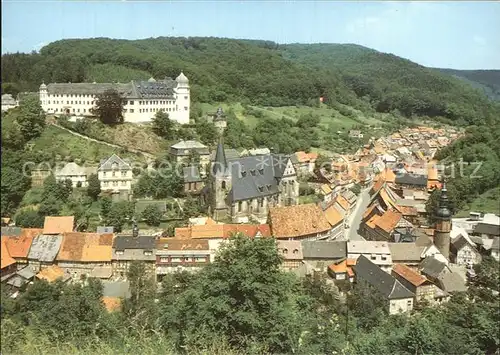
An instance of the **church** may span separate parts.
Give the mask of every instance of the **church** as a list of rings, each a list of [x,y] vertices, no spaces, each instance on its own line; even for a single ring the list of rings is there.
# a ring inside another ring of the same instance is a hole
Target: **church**
[[[220,141],[217,147],[215,157],[210,171],[209,182],[206,188],[206,196],[205,200],[214,219],[218,221],[230,219],[234,223],[244,223],[251,222],[266,223],[269,207],[294,205],[298,204],[299,186],[296,173],[289,156],[280,154],[271,154],[239,157],[227,160],[223,145]]]
[[[149,123],[158,111],[167,112],[171,119],[181,124],[189,124],[190,112],[190,90],[188,78],[182,73],[174,80],[168,77],[162,80],[156,80],[152,78],[146,81],[132,81],[128,83],[54,83],[46,84],[42,83],[39,89],[39,96],[42,107],[45,113],[57,116],[61,115],[84,116],[92,116],[92,110],[99,94],[111,89],[120,93],[124,100],[124,109],[123,114],[125,122],[138,123]]]

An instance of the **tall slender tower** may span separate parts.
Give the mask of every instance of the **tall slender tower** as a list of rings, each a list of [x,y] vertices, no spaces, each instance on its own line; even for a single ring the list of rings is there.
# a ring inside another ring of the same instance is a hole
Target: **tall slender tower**
[[[231,189],[232,181],[230,168],[226,158],[224,149],[221,136],[217,146],[215,158],[211,168],[210,180],[210,205],[214,220],[220,220],[227,216],[230,211],[226,200],[228,194]]]
[[[441,191],[441,195],[439,201],[439,205],[435,215],[436,222],[435,225],[434,239],[434,243],[444,257],[449,260],[450,244],[451,218],[451,212],[449,208],[449,203],[445,181],[443,184]]]

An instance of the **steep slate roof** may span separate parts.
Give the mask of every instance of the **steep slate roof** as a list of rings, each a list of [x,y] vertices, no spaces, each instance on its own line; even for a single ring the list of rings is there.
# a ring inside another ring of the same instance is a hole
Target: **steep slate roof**
[[[449,293],[459,292],[463,292],[467,291],[466,282],[460,275],[455,272],[448,272],[443,274],[438,277],[438,282],[441,288],[445,291]]]
[[[269,209],[269,218],[272,232],[274,237],[279,238],[288,238],[297,237],[326,232],[331,229],[331,227],[323,212],[319,206],[315,204],[304,204],[302,205],[280,207],[273,207]]]
[[[126,162],[115,154],[112,155],[112,156],[107,159],[100,160],[100,164],[98,168],[98,171],[112,171],[113,169],[113,164],[117,163],[117,169],[120,170],[130,170],[131,166]]]
[[[15,237],[7,237],[6,244],[8,249],[11,256],[15,258],[27,258],[33,239],[38,235],[42,234],[43,229],[27,228],[23,228],[19,236]]]
[[[228,195],[230,201],[237,201],[263,197],[276,194],[278,193],[278,180],[282,177],[289,158],[283,155],[263,155],[261,156],[248,156],[228,161],[227,162],[232,178],[232,185],[231,190]],[[214,174],[220,173],[220,169],[224,166],[216,161],[214,168]]]
[[[419,270],[424,274],[430,277],[434,278],[438,278],[442,272],[448,269],[447,265],[444,263],[431,256],[427,257],[421,262],[419,266]]]
[[[74,216],[46,216],[44,223],[43,234],[60,234],[68,232],[72,232],[74,227]]]
[[[130,285],[130,281],[102,281],[103,287],[103,296],[108,297],[131,298]]]
[[[397,262],[420,262],[422,254],[426,247],[424,246],[418,246],[414,243],[388,243],[389,248],[391,252],[391,256],[393,260]]]
[[[347,257],[347,247],[345,241],[302,241],[302,248],[304,259],[339,259]]]
[[[123,236],[118,236],[114,239],[112,247],[116,250],[135,249],[153,250],[155,247],[155,237],[151,236],[142,236],[140,235],[136,238],[132,236],[125,236],[121,235]]]
[[[229,148],[225,149],[224,148],[224,152],[226,159],[233,160],[231,159],[236,159],[240,157],[240,153],[235,149]],[[216,150],[215,150],[211,152],[210,156],[210,160],[213,161],[215,160],[216,156]]]
[[[379,291],[384,297],[390,300],[395,299],[414,298],[414,294],[407,289],[397,280],[391,275],[384,271],[364,256],[362,254],[358,259],[356,265],[353,267],[357,278],[363,280]]]
[[[398,184],[410,185],[419,186],[427,186],[427,177],[426,175],[406,174],[398,174],[395,179],[395,183]]]
[[[63,239],[62,235],[46,235],[42,234],[35,237],[33,241],[28,255],[28,259],[38,260],[41,262],[53,262],[55,259],[60,249]]]
[[[116,90],[125,98],[145,99],[152,98],[165,99],[174,100],[173,89],[177,86],[177,82],[168,77],[163,80],[153,81],[132,81],[128,83],[51,83],[47,85],[47,90],[49,94],[70,94],[93,95],[101,94],[107,90]]]
[[[500,225],[496,225],[483,223],[478,223],[474,229],[473,233],[478,234],[486,234],[496,236],[500,236]]]
[[[113,234],[104,234],[90,233],[73,232],[63,234],[63,241],[57,257],[57,261],[93,262],[111,262]]]

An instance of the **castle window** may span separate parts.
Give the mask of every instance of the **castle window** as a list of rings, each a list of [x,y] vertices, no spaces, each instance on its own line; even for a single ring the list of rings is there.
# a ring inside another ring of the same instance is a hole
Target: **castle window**
[[[184,100],[185,98],[187,101],[188,97],[189,96],[184,96]]]
[[[134,109],[130,109],[130,113],[134,113]]]
[[[283,249],[283,254],[287,254],[288,253],[288,249],[284,248],[286,249]]]
[[[221,185],[222,189],[224,189],[225,191],[226,187],[226,182],[224,181],[223,180]]]
[[[239,212],[242,211],[242,203],[240,200],[238,203],[238,210]]]
[[[134,104],[134,101],[129,101],[129,104],[132,105]]]

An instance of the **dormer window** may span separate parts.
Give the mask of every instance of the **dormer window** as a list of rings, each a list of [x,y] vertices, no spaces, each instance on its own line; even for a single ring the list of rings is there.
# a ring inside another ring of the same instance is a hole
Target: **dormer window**
[[[256,176],[256,172],[255,169],[251,169],[250,171],[252,176]]]
[[[116,253],[118,255],[123,255],[124,254],[124,250],[116,250],[115,254]]]
[[[271,189],[271,185],[269,184],[266,185],[268,191],[272,190]]]
[[[242,177],[246,177],[247,173],[246,171],[242,171],[241,174]]]
[[[147,252],[145,249],[144,254],[146,256],[151,256],[152,255],[152,251],[147,250]]]
[[[264,169],[259,169],[259,174],[262,175],[264,174]]]
[[[264,188],[263,186],[259,186],[258,188],[259,192],[263,192]]]
[[[293,252],[293,254],[298,254],[298,249],[294,249]]]

